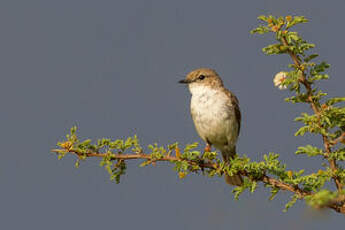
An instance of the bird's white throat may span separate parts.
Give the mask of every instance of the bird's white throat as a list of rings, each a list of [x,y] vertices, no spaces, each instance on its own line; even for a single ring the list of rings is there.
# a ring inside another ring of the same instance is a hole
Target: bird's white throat
[[[191,102],[191,109],[195,111],[197,114],[203,118],[213,120],[217,115],[220,119],[222,117],[226,117],[225,113],[224,108],[229,99],[225,93],[221,89],[208,86],[209,85],[190,85],[190,90],[192,95]]]
[[[204,85],[198,84],[195,85],[190,83],[189,88],[192,95],[192,101],[194,101],[194,103],[205,103],[210,104],[208,103],[213,103],[218,99],[222,99],[226,100],[226,98],[224,94],[221,89],[212,87],[208,85]]]
[[[189,85],[189,89],[192,95],[198,97],[207,94],[213,94],[217,93],[218,90],[213,88],[208,85],[202,84],[193,84],[193,83]]]

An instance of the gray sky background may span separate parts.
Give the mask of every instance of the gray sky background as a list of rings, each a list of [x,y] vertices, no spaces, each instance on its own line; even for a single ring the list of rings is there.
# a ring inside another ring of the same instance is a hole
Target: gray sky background
[[[333,212],[316,213],[300,202],[287,213],[281,212],[291,193],[282,193],[273,201],[268,201],[269,192],[261,186],[255,194],[246,193],[234,202],[230,187],[220,178],[211,179],[200,176],[190,176],[180,181],[169,164],[160,164],[156,167],[138,168],[135,161],[129,163],[128,172],[119,186],[111,182],[105,170],[99,167],[97,160],[89,160],[74,169],[74,158],[70,156],[60,161],[49,152],[74,124],[78,125],[80,138],[112,137],[117,138],[137,134],[144,145],[156,142],[163,145],[177,141],[184,144],[200,140],[195,131],[189,113],[189,90],[176,83],[188,72],[197,67],[214,67],[223,78],[225,85],[239,97],[243,118],[243,126],[237,150],[257,160],[270,151],[280,153],[283,161],[292,169],[306,168],[310,171],[319,168],[321,161],[293,155],[296,147],[318,138],[297,138],[292,135],[299,125],[292,120],[306,107],[287,104],[282,101],[289,93],[274,88],[272,81],[274,74],[285,69],[290,60],[285,56],[268,57],[261,53],[261,48],[273,40],[269,37],[252,36],[248,32],[258,24],[256,17],[262,14],[287,15],[303,15],[310,19],[310,23],[298,27],[304,38],[316,44],[322,60],[327,60],[332,66],[329,72],[332,80],[322,83],[322,88],[335,96],[344,96],[343,62],[344,58],[344,17],[345,1],[300,0],[280,1],[275,0],[257,1],[144,1],[36,0],[28,1],[2,0],[0,4],[0,72],[1,138],[0,185],[0,229],[217,229],[302,229],[341,228],[345,217]]]

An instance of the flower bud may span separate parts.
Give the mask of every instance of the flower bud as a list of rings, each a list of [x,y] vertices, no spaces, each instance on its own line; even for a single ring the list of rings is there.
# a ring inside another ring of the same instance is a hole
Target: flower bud
[[[273,80],[275,86],[279,88],[281,90],[288,88],[282,84],[287,77],[287,72],[280,72],[276,74]]]
[[[178,175],[180,179],[182,179],[186,177],[186,173],[184,172],[179,172]]]
[[[280,27],[276,25],[272,27],[272,31],[275,32],[277,32],[280,28]]]

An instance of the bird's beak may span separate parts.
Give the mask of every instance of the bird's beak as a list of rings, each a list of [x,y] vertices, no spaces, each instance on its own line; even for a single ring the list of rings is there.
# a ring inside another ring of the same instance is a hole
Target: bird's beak
[[[181,80],[177,83],[186,84],[190,83],[190,82],[184,79],[185,80]]]

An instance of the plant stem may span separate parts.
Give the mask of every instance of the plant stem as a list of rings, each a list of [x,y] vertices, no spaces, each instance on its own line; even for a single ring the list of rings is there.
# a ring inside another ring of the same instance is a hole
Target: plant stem
[[[321,117],[320,110],[320,105],[313,100],[313,95],[312,88],[310,83],[307,79],[307,77],[300,63],[298,56],[293,52],[289,50],[287,50],[288,53],[292,59],[297,68],[301,71],[301,76],[299,80],[305,87],[307,92],[307,96],[308,102],[310,105],[312,109],[317,116],[318,118],[319,125],[322,129],[323,126],[320,117]],[[335,159],[329,159],[329,155],[330,156],[332,151],[330,145],[330,141],[326,135],[322,134],[321,133],[322,137],[324,146],[326,153],[324,157],[328,159],[330,167],[335,174],[337,170],[338,169],[337,164]],[[336,185],[338,191],[341,192],[343,186],[340,181],[338,177],[335,175],[332,177]],[[288,46],[289,45],[285,37],[283,37],[281,41],[283,45]]]

